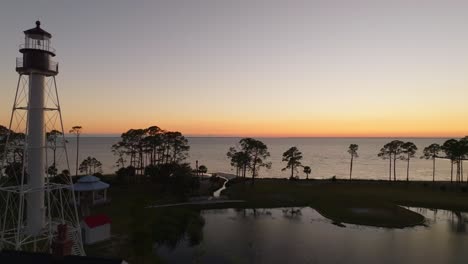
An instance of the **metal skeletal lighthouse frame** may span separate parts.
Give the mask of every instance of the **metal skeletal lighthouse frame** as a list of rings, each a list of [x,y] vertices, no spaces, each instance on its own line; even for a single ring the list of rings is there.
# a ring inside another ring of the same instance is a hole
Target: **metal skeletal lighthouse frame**
[[[62,118],[55,77],[58,73],[58,64],[50,59],[55,56],[55,51],[50,45],[51,34],[42,29],[38,20],[35,28],[24,31],[25,41],[20,47],[20,52],[24,55],[16,60],[16,70],[19,75],[13,108],[6,140],[0,140],[5,144],[4,152],[0,154],[0,161],[2,166],[0,170],[0,249],[13,249],[17,250],[51,252],[52,241],[57,234],[58,225],[67,224],[68,237],[73,243],[71,254],[84,256],[78,215],[66,150]],[[59,173],[60,169],[64,172]]]

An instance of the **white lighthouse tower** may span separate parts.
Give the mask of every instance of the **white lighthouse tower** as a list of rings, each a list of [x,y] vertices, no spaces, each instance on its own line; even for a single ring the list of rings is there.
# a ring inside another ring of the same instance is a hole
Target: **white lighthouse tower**
[[[0,248],[8,248],[18,250],[52,252],[52,242],[56,236],[59,225],[66,226],[68,240],[71,245],[71,254],[84,255],[81,238],[78,215],[69,170],[60,106],[55,77],[58,73],[58,63],[50,59],[55,56],[55,51],[50,44],[51,34],[42,29],[38,20],[34,28],[24,31],[25,36],[24,43],[19,46],[22,57],[16,59],[16,70],[19,76],[6,143],[3,156],[3,171],[0,175]],[[58,173],[58,160],[62,161],[63,173]]]

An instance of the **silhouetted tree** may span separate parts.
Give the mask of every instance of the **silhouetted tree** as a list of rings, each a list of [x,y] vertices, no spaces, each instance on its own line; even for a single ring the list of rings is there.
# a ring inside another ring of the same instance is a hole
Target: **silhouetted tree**
[[[402,145],[405,143],[399,140],[392,140],[394,141],[390,142],[392,151],[393,153],[393,163],[394,181],[396,181],[396,161],[403,151]]]
[[[390,159],[389,178],[390,181],[391,179],[391,172],[392,160],[393,162],[393,173],[394,181],[396,181],[396,162],[397,158],[401,155],[403,149],[402,148],[403,142],[399,140],[394,140],[384,145],[384,147],[379,151],[381,152],[377,155],[380,157],[384,159]]]
[[[188,141],[180,132],[165,131],[156,126],[152,126],[145,129],[131,129],[126,132],[121,134],[121,140],[112,146],[112,151],[118,158],[116,162],[118,167],[122,168],[126,166],[126,162],[128,157],[129,166],[133,167],[140,174],[144,172],[147,166],[154,166],[163,164],[180,163],[188,157],[188,152],[189,148]]]
[[[348,152],[351,156],[350,167],[350,181],[352,177],[353,162],[354,158],[357,158],[358,156],[358,152],[357,154],[358,148],[359,148],[357,144],[350,144],[349,149],[348,147]]]
[[[306,179],[308,179],[308,177],[311,172],[311,167],[309,166],[304,166],[303,169],[303,171],[306,175]]]
[[[200,165],[198,168],[198,172],[202,174],[202,175],[206,173],[207,173],[208,170],[206,166],[204,165]]]
[[[237,151],[235,147],[231,147],[227,153],[227,157],[230,158],[231,163],[231,167],[232,166],[236,168],[236,176],[241,176],[245,178],[247,169],[250,163],[250,159],[249,154],[243,151]]]
[[[79,175],[78,174],[79,166],[78,168],[79,154],[79,141],[80,135],[82,131],[82,127],[80,126],[73,126],[69,133],[75,134],[76,136],[77,144],[76,149],[77,147],[76,156],[76,171],[75,176]]]
[[[25,141],[26,137],[24,133],[19,132],[15,132],[5,127],[0,125],[0,165],[4,166],[0,170],[0,175],[1,177],[4,169],[5,169],[4,173],[12,179],[16,179],[18,184],[21,179],[22,172],[24,151]]]
[[[80,172],[85,173],[89,175],[97,173],[102,173],[102,163],[95,158],[93,157],[88,156],[85,160],[83,160],[79,167]]]
[[[430,145],[429,146],[424,148],[423,152],[423,156],[421,156],[421,158],[426,159],[432,159],[433,163],[433,182],[435,182],[435,161],[438,156],[438,155],[441,150],[441,146],[438,144],[435,143]]]
[[[467,159],[468,155],[468,136],[463,137],[465,138],[460,139],[459,144],[460,142],[461,152],[459,165],[460,167],[460,173],[461,181],[463,181],[463,161]],[[468,182],[468,176],[467,178],[467,184]]]
[[[417,150],[417,146],[412,142],[405,142],[405,143],[401,145],[402,153],[404,154],[400,157],[404,160],[407,160],[407,181],[409,181],[409,175],[410,159],[415,156],[415,154]]]
[[[455,139],[448,139],[450,140],[446,140],[441,147],[442,150],[445,154],[446,158],[450,159],[451,163],[451,182],[453,182],[453,166],[457,161],[457,153],[459,148],[458,143],[459,142]]]
[[[11,131],[7,128],[1,125],[0,126],[0,177],[3,176],[3,166],[4,166],[6,162],[5,151],[6,146],[7,138],[10,132]]]
[[[446,159],[447,158],[451,160],[451,182],[453,182],[453,165],[456,165],[456,182],[463,182],[463,160],[465,160],[468,154],[468,137],[465,137],[459,140],[453,139],[446,140],[441,148],[446,155]]]
[[[252,173],[252,183],[254,183],[254,179],[258,174],[259,169],[262,167],[271,168],[271,162],[266,162],[266,160],[270,155],[268,148],[262,141],[251,138],[245,138],[240,140],[240,144],[245,153],[249,154],[250,160],[250,169]]]
[[[116,162],[116,167],[119,168],[125,168],[125,166],[126,158],[125,160],[126,153],[124,145],[120,142],[117,143],[112,145],[111,150],[112,148],[112,153],[116,156],[118,156],[118,158]]]
[[[389,181],[391,181],[391,177],[392,161],[392,153],[390,149],[390,145],[389,144],[385,144],[383,148],[382,147],[380,151],[377,156],[385,160],[386,159],[390,160],[389,161]]]
[[[243,152],[246,157],[248,157],[248,168],[252,173],[252,183],[254,183],[254,179],[258,174],[259,169],[262,167],[271,168],[271,162],[266,162],[266,160],[270,155],[268,148],[262,141],[251,138],[244,138],[239,141],[240,150],[236,150],[233,146],[228,153],[228,157],[235,155],[235,153],[239,152]]]
[[[8,135],[10,132],[11,131],[7,128],[1,125],[0,126],[0,164],[3,164],[3,162],[5,151],[6,143]],[[1,172],[1,168],[0,170]]]
[[[58,147],[60,138],[61,138],[63,143],[67,142],[63,139],[63,133],[57,130],[50,130],[52,131],[46,133],[46,136],[48,147],[52,152],[53,160],[52,164],[49,168],[48,173],[49,175],[56,176],[57,174],[56,156],[56,152]]]
[[[63,169],[61,173],[52,178],[52,182],[64,184],[69,184],[71,179],[70,178],[70,171],[66,169]]]
[[[297,147],[292,147],[283,153],[283,156],[282,161],[287,163],[286,167],[281,170],[284,171],[287,169],[291,169],[291,174],[290,178],[293,179],[294,177],[294,172],[297,172],[297,167],[302,166],[301,161],[303,157],[301,152],[299,151]]]
[[[179,132],[173,132],[169,131],[169,132],[164,133],[168,145],[167,150],[168,157],[167,162],[173,162],[178,163],[184,160],[188,157],[188,149],[189,151],[190,147],[188,144],[188,140]]]

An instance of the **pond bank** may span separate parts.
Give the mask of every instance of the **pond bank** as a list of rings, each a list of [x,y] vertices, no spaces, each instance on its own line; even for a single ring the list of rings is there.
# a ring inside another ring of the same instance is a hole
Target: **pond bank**
[[[222,193],[233,199],[241,199],[246,201],[244,206],[252,208],[264,207],[303,206],[310,206],[326,217],[337,222],[384,227],[399,228],[424,224],[424,217],[419,214],[406,209],[400,206],[413,206],[463,211],[468,211],[468,194],[463,192],[445,191],[418,183],[406,182],[351,181],[309,180],[290,181],[281,179],[257,179],[253,185],[249,182],[234,182]]]

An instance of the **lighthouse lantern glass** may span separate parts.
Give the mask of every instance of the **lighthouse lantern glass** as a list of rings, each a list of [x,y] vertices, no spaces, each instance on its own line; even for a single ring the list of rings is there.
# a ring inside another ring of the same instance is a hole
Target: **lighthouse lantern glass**
[[[48,36],[36,34],[28,34],[26,35],[25,36],[25,41],[24,48],[31,49],[37,49],[49,51],[50,49],[50,39]]]

